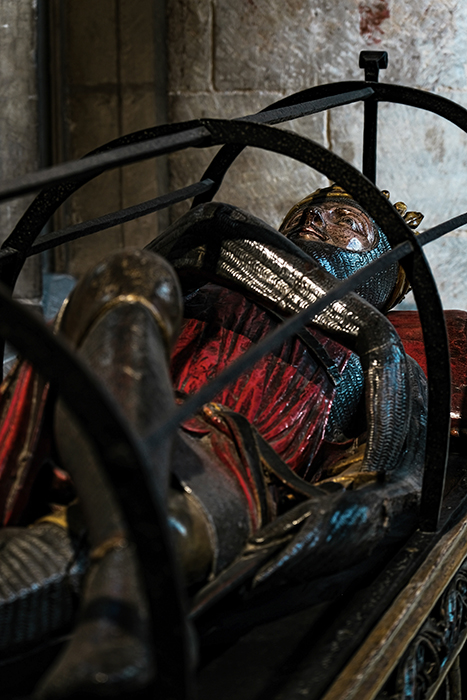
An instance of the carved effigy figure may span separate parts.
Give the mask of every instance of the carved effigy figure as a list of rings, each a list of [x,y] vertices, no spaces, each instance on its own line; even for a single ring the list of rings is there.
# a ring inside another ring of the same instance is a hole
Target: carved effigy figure
[[[153,478],[164,497],[186,583],[193,590],[227,571],[247,551],[271,551],[249,585],[259,588],[308,581],[349,568],[370,555],[377,545],[406,536],[415,525],[424,453],[426,406],[425,377],[416,363],[405,352],[398,335],[383,314],[402,296],[405,280],[396,264],[322,311],[303,331],[281,343],[182,425],[175,436],[152,450]],[[238,208],[216,203],[202,205],[191,211],[143,250],[120,251],[101,263],[79,282],[55,324],[110,391],[136,433],[143,439],[154,432],[177,406],[290,316],[326,294],[338,278],[342,280],[390,248],[384,233],[350,196],[336,186],[315,192],[294,207],[285,218],[280,233]],[[68,648],[44,680],[39,695],[59,698],[74,690],[135,689],[144,685],[154,672],[145,601],[124,522],[86,437],[73,417],[58,401],[54,410],[54,443],[61,469],[71,474],[85,518],[91,561],[82,590],[82,616]],[[71,523],[74,506],[47,516],[26,530],[7,528],[0,551],[0,610],[31,616],[27,631],[5,629],[3,646],[31,643],[65,624],[71,615],[70,586],[78,587],[82,568],[76,552],[77,528]],[[30,454],[22,471],[14,468],[0,490],[3,522],[21,522],[33,470]],[[125,622],[88,613],[109,597],[125,607]],[[55,609],[45,615],[42,607],[48,596],[54,596]],[[10,405],[19,390],[18,379],[8,395]],[[183,307],[176,271],[184,287]],[[37,547],[47,565],[37,561]],[[10,596],[1,586],[7,580]],[[55,480],[64,474],[55,469]]]

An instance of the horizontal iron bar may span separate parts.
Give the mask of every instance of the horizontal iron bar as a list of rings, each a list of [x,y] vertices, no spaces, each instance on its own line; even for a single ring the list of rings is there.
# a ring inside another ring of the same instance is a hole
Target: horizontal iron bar
[[[86,157],[82,159],[57,165],[16,178],[0,185],[0,201],[28,194],[47,186],[74,179],[80,176],[96,173],[109,168],[117,167],[162,154],[201,144],[203,140],[210,138],[210,134],[203,126],[158,137],[141,143],[123,146],[107,152]],[[369,98],[373,93],[372,88],[364,88],[355,91],[311,101],[239,118],[243,120],[269,124],[274,124],[325,110],[335,106],[339,106]]]
[[[347,279],[336,284],[326,295],[281,324],[262,341],[248,350],[194,395],[187,399],[185,403],[178,407],[156,431],[145,439],[145,444],[149,452],[156,447],[170,435],[181,423],[192,415],[206,403],[214,399],[219,392],[228,384],[234,381],[244,372],[263,357],[268,352],[274,349],[319,314],[330,304],[344,296],[373,276],[412,252],[412,244],[408,241],[399,244]]]
[[[0,201],[34,192],[43,187],[61,183],[94,173],[98,173],[107,169],[117,167],[155,156],[182,149],[186,147],[199,145],[204,141],[210,142],[210,133],[205,127],[202,126],[158,137],[144,142],[121,147],[114,150],[53,166],[34,173],[30,173],[13,179],[0,185]]]
[[[2,260],[7,259],[17,254],[19,252],[13,248],[9,247],[6,248],[0,248],[0,265],[2,261]]]
[[[37,239],[37,243],[31,247],[27,257],[43,252],[66,242],[80,238],[121,223],[132,220],[189,198],[210,189],[214,182],[208,178],[199,182],[174,192],[125,209],[90,220],[81,223],[58,231],[45,234]],[[419,234],[417,238],[421,246],[425,245],[467,223],[467,212],[440,224]],[[3,261],[15,255],[17,251],[12,248],[0,249],[0,268]],[[120,214],[125,214],[120,219]]]
[[[207,191],[215,184],[210,179],[206,179],[175,191],[133,206],[60,230],[42,235],[27,253],[27,257],[37,254],[61,244],[83,237],[144,216]],[[0,250],[0,263],[2,256],[2,250]]]
[[[358,101],[367,99],[375,94],[372,88],[369,87],[353,91],[330,96],[293,105],[281,107],[266,111],[262,111],[255,114],[235,119],[234,121],[242,121],[267,124],[276,124],[320,112],[334,107],[347,105]]]
[[[445,234],[467,223],[467,212],[444,222],[421,233],[416,237],[421,246],[423,246],[439,238]]]

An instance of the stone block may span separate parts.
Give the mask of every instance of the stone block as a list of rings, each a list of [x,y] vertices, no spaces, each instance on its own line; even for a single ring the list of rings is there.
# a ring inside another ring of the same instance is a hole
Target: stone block
[[[366,34],[360,30],[361,38],[367,43],[369,48],[380,48],[389,52],[389,68],[381,73],[381,80],[388,82],[397,82],[431,91],[446,87],[450,89],[466,89],[466,67],[465,37],[467,28],[467,6],[454,0],[439,0],[435,3],[424,2],[408,3],[404,0],[396,0],[381,2],[372,1],[364,4],[373,8],[377,20],[377,5],[386,5],[390,16],[380,23],[379,30],[374,24]]]
[[[38,145],[37,82],[35,57],[36,41],[36,20],[35,3],[30,0],[0,0],[0,44],[1,48],[0,77],[2,88],[0,99],[0,148],[2,156],[0,160],[0,180],[7,180],[36,170],[39,164]],[[37,300],[41,295],[41,261],[39,257],[29,259],[24,268],[15,288],[16,296]],[[0,243],[9,235],[32,199],[31,195],[20,199],[3,202],[0,206]]]
[[[0,180],[7,180],[38,168],[37,121],[37,90],[34,54],[36,42],[36,22],[33,4],[30,0],[19,0],[15,2],[8,0],[0,0],[0,36],[1,44],[0,79],[2,87],[0,98],[1,115],[0,122],[0,147],[2,156],[0,160]],[[6,229],[2,226],[2,236]],[[21,211],[21,203],[17,211]]]
[[[155,126],[156,121],[156,98],[153,86],[149,84],[140,85],[136,84],[127,85],[122,85],[120,97],[121,127],[122,134],[126,134],[149,127]]]
[[[422,2],[408,3],[404,0],[369,0],[349,3],[345,0],[323,0],[306,10],[301,7],[305,21],[291,26],[289,18],[294,16],[294,3],[284,4],[274,0],[269,3],[263,2],[269,16],[278,15],[277,34],[270,36],[262,57],[276,61],[278,75],[281,61],[285,72],[294,75],[295,65],[300,65],[304,58],[315,66],[315,80],[317,84],[332,81],[363,79],[363,72],[358,67],[359,52],[363,50],[386,50],[389,55],[389,67],[380,73],[380,81],[396,82],[429,90],[466,88],[465,36],[467,28],[467,6],[454,0],[441,0],[435,3]],[[288,58],[279,57],[277,45],[281,46],[287,33],[287,44],[291,47]],[[293,79],[290,89],[295,91],[297,82]],[[283,27],[279,24],[283,15]]]
[[[422,211],[426,215],[422,227],[427,228],[459,214],[467,211],[467,194],[465,184],[467,180],[467,135],[451,124],[433,114],[398,105],[382,105],[380,111],[378,172],[377,181],[380,187],[390,190],[393,201],[400,199],[406,202],[410,208]]]
[[[64,45],[68,82],[72,85],[86,86],[115,85],[118,81],[117,42],[117,3],[113,0],[79,0],[79,2],[68,2],[62,4],[65,12],[65,28]]]
[[[447,234],[442,238],[427,245],[424,250],[438,287],[444,309],[454,309],[467,310],[467,231],[459,231]],[[416,305],[411,292],[397,309],[415,309]]]
[[[155,198],[158,194],[157,165],[154,159],[123,167],[121,171],[121,207],[128,207]],[[123,245],[143,247],[158,235],[158,214],[154,213],[123,224]]]
[[[328,128],[329,148],[335,153],[361,171],[362,167],[363,141],[363,103],[359,102],[351,105],[347,105],[329,110],[328,115]]]
[[[467,135],[456,126],[433,114],[402,105],[380,104],[379,111],[377,175],[378,187],[391,191],[391,201],[403,200],[410,209],[422,211],[425,216],[421,229],[426,229],[454,216],[467,211],[467,196],[465,186],[467,179]],[[363,109],[361,104],[334,109],[330,113],[330,141],[332,150],[361,170],[363,133]],[[466,101],[466,94],[456,93],[456,101]]]
[[[26,260],[16,283],[14,291],[16,297],[23,300],[33,300],[36,304],[40,303],[42,292],[42,264],[40,256],[32,256]]]
[[[129,222],[123,225],[123,243],[124,247],[131,246],[142,248],[158,236],[159,228],[159,224],[158,213],[156,212]]]
[[[123,134],[154,125],[157,120],[156,89],[161,79],[156,74],[159,68],[155,56],[155,9],[152,0],[137,0],[131,3],[120,0],[109,2],[100,3],[59,3],[66,21],[63,42],[67,47],[68,60],[63,78],[65,103],[63,131],[66,137],[59,142],[64,151],[60,155],[65,160],[80,157],[91,150]],[[65,226],[121,209],[157,196],[159,174],[155,159],[135,165],[110,171],[78,191],[64,207],[57,227]],[[55,253],[56,269],[79,277],[92,264],[113,250],[124,245],[144,245],[157,234],[157,214],[140,219],[72,243]]]
[[[119,123],[118,98],[115,90],[83,89],[75,88],[68,99],[68,110],[70,130],[69,139],[69,158],[79,157],[119,135]],[[117,168],[106,172],[82,187],[65,204],[65,225],[70,225],[114,211],[121,209],[121,174]],[[123,244],[123,229],[119,226],[66,244],[66,252],[61,253],[62,264],[57,264],[58,271],[63,271],[79,278],[90,266]],[[66,264],[62,265],[65,257]]]
[[[106,90],[89,90],[85,88],[81,89],[75,88],[68,98],[67,107],[68,126],[69,130],[67,159],[80,158],[90,151],[120,136],[119,101],[119,97],[116,89]]]
[[[229,171],[215,199],[240,206],[274,226],[278,226],[293,203],[318,187],[328,183],[324,177],[302,164],[283,156],[253,148],[249,148],[241,154]],[[174,120],[179,121],[208,116],[232,118],[256,112],[280,97],[275,93],[250,93],[244,94],[223,94],[219,93],[172,97],[171,109]],[[176,189],[199,179],[215,153],[215,149],[190,149],[173,155],[169,158],[171,186]],[[292,122],[281,126],[296,131],[323,144],[326,143],[326,119],[324,113],[305,118],[299,122]],[[183,203],[173,208],[175,218],[188,209],[188,203]]]
[[[228,0],[217,0],[214,25],[214,83],[215,89],[220,91],[243,90],[295,91],[316,84],[316,63],[313,38],[316,33],[315,23],[319,21],[320,12],[309,3],[291,2],[284,3],[277,0],[239,0],[233,3]]]
[[[322,0],[318,3],[282,2],[278,0],[240,0],[234,4],[227,0],[217,0],[214,26],[215,48],[214,85],[217,90],[270,89],[291,92],[324,82],[363,78],[363,72],[357,67],[360,50],[379,49],[388,50],[390,60],[388,69],[381,73],[381,80],[406,84],[431,90],[443,87],[462,89],[466,87],[465,35],[467,28],[467,7],[454,0],[441,0],[435,3],[408,3],[403,0],[370,0],[358,3],[345,0]]]
[[[133,0],[129,3],[124,0],[118,0],[119,24],[119,52],[120,80],[123,85],[127,84],[138,85],[149,83],[153,86],[156,69],[154,42],[154,0]]]
[[[69,201],[67,205],[67,214],[68,224],[72,225],[120,209],[121,205],[121,179],[119,170],[113,170],[102,174],[78,190]],[[122,246],[123,240],[121,225],[102,232],[96,233],[73,242],[66,244],[69,263],[67,273],[79,278],[89,267],[107,254]]]
[[[212,5],[208,0],[169,0],[168,7],[168,55],[169,83],[171,91],[189,91],[206,90],[212,88]]]
[[[123,86],[121,100],[121,120],[123,133],[129,133],[153,125],[156,121],[156,110],[154,89],[145,85],[137,85],[133,84]],[[121,171],[121,207],[127,207],[154,198],[158,193],[158,177],[159,159],[152,159],[124,167]],[[155,237],[158,231],[158,214],[155,213],[122,225],[124,245],[130,245],[142,247]]]

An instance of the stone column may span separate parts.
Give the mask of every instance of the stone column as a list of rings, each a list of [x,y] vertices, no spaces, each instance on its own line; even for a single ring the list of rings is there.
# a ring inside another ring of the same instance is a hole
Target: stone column
[[[38,169],[39,163],[38,132],[38,88],[36,66],[36,31],[37,21],[35,0],[0,0],[0,80],[2,85],[0,100],[0,180],[7,180]],[[27,261],[15,289],[15,295],[35,305],[39,304],[41,293],[41,257],[34,257]],[[0,203],[0,243],[8,236],[31,200],[31,196]]]
[[[146,0],[75,0],[68,2],[51,0],[53,75],[52,96],[54,160],[58,162],[78,158],[93,149],[121,135],[166,121],[164,71],[160,66],[159,55],[164,53],[157,20],[160,1]],[[62,227],[127,207],[157,196],[163,176],[164,165],[152,160],[105,173],[78,191],[66,204],[57,219],[55,227]],[[130,245],[141,247],[158,234],[158,214],[148,216],[67,244],[56,251],[55,269],[78,277],[93,264],[115,249]]]

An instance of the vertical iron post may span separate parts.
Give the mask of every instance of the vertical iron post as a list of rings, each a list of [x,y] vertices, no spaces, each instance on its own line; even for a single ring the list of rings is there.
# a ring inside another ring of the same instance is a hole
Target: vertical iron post
[[[377,132],[377,117],[378,103],[374,97],[369,97],[364,104],[363,156],[362,173],[375,184],[376,181]],[[384,51],[361,51],[359,58],[359,67],[365,70],[365,82],[378,82],[379,70],[387,68],[388,62],[388,54]]]

